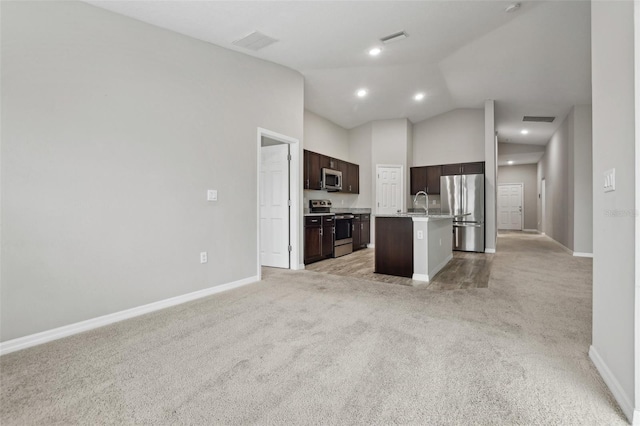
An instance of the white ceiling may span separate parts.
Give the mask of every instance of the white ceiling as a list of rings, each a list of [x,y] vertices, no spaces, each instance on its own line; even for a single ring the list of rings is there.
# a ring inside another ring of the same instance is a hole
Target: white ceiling
[[[305,78],[305,107],[345,128],[352,128],[372,120],[405,117],[415,123],[456,108],[482,108],[486,98],[496,100],[496,125],[500,141],[545,145],[574,104],[591,104],[590,3],[586,1],[522,2],[522,7],[514,13],[505,13],[504,8],[513,2],[476,0],[467,1],[89,1],[94,5],[233,50],[299,70]],[[231,43],[257,30],[280,41],[256,52],[235,46]],[[558,117],[552,124],[522,123],[523,115],[550,115]],[[403,30],[410,36],[405,40],[382,45],[379,38]],[[377,57],[370,57],[367,51],[377,44],[385,50]],[[366,98],[357,98],[354,93],[363,86],[370,91]],[[420,91],[426,93],[426,98],[418,103],[411,96]],[[526,137],[519,133],[525,127],[531,131]]]

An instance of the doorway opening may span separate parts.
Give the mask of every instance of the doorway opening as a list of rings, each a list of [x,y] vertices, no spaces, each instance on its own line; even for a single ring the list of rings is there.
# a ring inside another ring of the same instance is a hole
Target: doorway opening
[[[262,266],[278,267],[288,269],[299,269],[300,238],[299,225],[300,187],[299,183],[300,145],[297,139],[258,127],[257,137],[257,275],[260,280]]]

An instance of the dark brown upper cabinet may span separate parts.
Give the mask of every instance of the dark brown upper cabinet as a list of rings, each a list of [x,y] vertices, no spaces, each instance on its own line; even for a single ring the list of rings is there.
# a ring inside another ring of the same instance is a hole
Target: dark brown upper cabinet
[[[322,177],[321,168],[322,168],[321,161],[322,156],[314,152],[304,150],[303,154],[304,172],[304,189],[321,190],[321,181]]]
[[[341,171],[343,176],[342,189],[340,192],[359,194],[359,165],[351,163],[306,150],[304,150],[304,157],[303,161],[304,165],[304,189],[318,190],[322,189],[322,169],[325,168]]]
[[[452,164],[442,165],[442,175],[449,175],[472,174],[484,174],[484,162],[474,162],[472,163],[466,163]]]
[[[349,193],[359,194],[359,165],[351,163],[347,163],[347,177],[344,181],[343,186],[343,193],[345,190]]]
[[[411,175],[410,180],[411,195],[415,195],[419,191],[424,191],[428,194],[440,194],[440,178],[442,174],[441,166],[437,165],[438,166],[432,166],[412,167],[410,170]]]

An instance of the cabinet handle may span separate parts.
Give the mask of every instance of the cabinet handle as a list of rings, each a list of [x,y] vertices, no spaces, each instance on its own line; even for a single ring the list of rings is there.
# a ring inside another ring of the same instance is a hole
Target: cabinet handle
[[[311,222],[314,223],[318,222],[318,219],[312,219]]]
[[[324,235],[323,234],[323,229],[321,226],[320,231],[320,236]]]
[[[353,190],[350,188],[352,188],[350,184],[349,187],[349,191]]]
[[[335,227],[332,228],[332,233],[335,234]]]
[[[309,179],[307,179],[306,182],[306,187],[309,188]]]
[[[355,226],[356,225],[352,224],[352,233],[355,229]]]
[[[363,230],[363,225],[361,222],[361,230]]]

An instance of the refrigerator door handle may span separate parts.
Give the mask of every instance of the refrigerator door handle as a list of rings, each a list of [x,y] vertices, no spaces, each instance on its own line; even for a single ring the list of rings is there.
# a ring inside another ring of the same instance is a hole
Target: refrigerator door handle
[[[456,239],[455,246],[456,248],[459,247],[458,233],[458,229],[457,228],[454,230],[455,234],[455,241]]]

